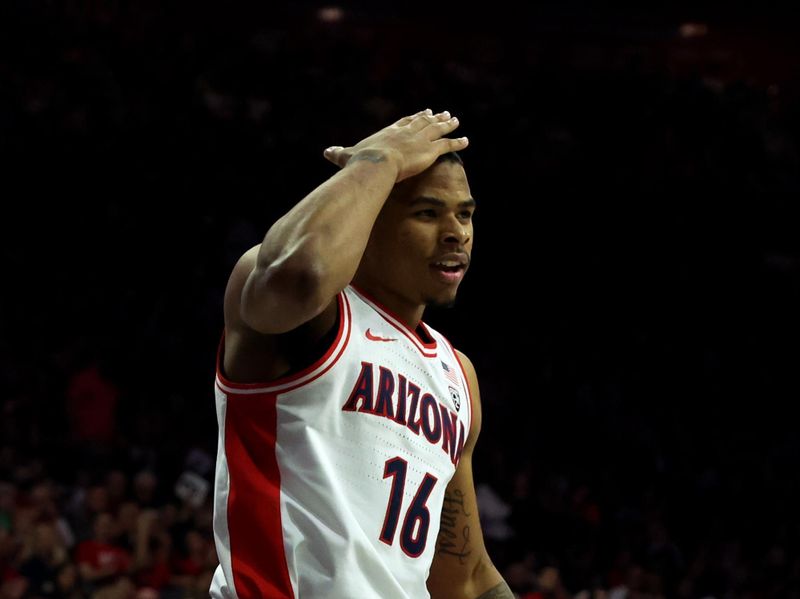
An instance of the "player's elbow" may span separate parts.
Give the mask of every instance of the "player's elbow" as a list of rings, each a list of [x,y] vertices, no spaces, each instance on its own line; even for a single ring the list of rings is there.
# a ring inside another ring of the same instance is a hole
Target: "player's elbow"
[[[481,586],[495,582],[499,577],[497,570],[486,551],[483,551],[476,563],[473,566],[471,570],[470,577],[472,583]]]

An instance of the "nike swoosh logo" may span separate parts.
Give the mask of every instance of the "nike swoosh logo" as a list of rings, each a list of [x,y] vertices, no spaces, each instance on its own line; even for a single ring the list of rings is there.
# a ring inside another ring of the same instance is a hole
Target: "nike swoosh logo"
[[[381,341],[385,342],[396,341],[398,340],[395,338],[386,338],[378,336],[372,334],[370,329],[368,328],[365,334],[366,338],[372,341]]]

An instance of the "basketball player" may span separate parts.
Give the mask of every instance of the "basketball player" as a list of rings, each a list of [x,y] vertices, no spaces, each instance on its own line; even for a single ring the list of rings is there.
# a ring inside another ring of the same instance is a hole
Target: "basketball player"
[[[215,489],[214,531],[220,563],[210,589],[213,598],[458,599],[510,599],[514,596],[487,556],[480,527],[470,461],[482,421],[477,381],[470,361],[421,320],[426,305],[450,305],[470,263],[474,204],[458,151],[467,147],[467,138],[445,138],[459,126],[456,117],[428,110],[403,118],[351,147],[329,147],[324,157],[342,168],[276,222],[259,245],[244,253],[230,276],[225,299],[225,330],[218,359],[216,394],[219,436]]]

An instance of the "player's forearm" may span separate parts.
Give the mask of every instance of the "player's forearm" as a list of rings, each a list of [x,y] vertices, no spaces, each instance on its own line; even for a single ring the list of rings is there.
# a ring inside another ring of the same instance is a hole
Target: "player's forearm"
[[[456,558],[449,561],[446,570],[432,571],[432,575],[428,580],[428,589],[433,599],[515,599],[515,595],[511,591],[502,576],[493,564],[484,550],[475,548],[467,541],[459,545],[457,550],[443,542],[440,533],[438,551],[439,567],[443,565],[442,559]],[[464,531],[464,538],[468,539],[467,531]],[[442,520],[445,527],[446,515]]]
[[[505,581],[503,581],[475,598],[478,599],[515,599],[515,595],[508,586]]]
[[[516,599],[516,595],[511,590],[505,581],[499,576],[499,582],[495,581],[491,583],[491,587],[487,588],[486,584],[470,584],[466,588],[462,588],[455,584],[451,585],[446,591],[431,591],[431,599]],[[474,589],[481,589],[479,592]]]
[[[508,586],[500,573],[488,557],[484,551],[484,556],[472,570],[471,581],[471,587],[480,591],[479,593],[472,592],[469,596],[477,599],[514,599],[515,596]]]
[[[309,281],[323,302],[330,299],[351,281],[360,262],[375,221],[397,178],[397,165],[390,155],[381,151],[366,150],[354,155],[344,168],[313,191],[275,224],[266,235],[258,257],[258,267],[266,276],[273,275],[282,268],[291,273],[301,273],[305,281]]]

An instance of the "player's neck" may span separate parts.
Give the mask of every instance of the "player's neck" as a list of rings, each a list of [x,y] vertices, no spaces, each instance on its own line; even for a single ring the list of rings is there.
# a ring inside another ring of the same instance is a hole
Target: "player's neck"
[[[422,318],[425,308],[424,304],[416,303],[410,300],[405,296],[375,281],[362,276],[358,276],[352,281],[355,287],[398,319],[410,329],[415,330]]]

